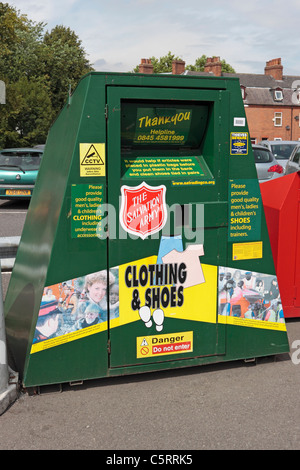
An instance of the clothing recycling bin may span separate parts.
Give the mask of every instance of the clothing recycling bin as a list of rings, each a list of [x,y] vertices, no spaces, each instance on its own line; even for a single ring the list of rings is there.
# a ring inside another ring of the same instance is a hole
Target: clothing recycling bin
[[[50,130],[41,166],[26,220],[5,302],[7,340],[10,358],[24,388],[105,377],[183,367],[286,353],[289,349],[279,293],[274,299],[270,293],[276,275],[238,79],[233,78],[105,73],[93,72],[83,77]]]

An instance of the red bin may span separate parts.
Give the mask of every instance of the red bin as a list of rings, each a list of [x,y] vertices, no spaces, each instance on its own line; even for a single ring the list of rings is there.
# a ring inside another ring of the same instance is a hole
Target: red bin
[[[287,318],[300,317],[300,242],[300,210],[300,177],[299,173],[292,173],[292,174],[267,182],[261,184],[260,187],[274,260],[282,302],[284,315]]]

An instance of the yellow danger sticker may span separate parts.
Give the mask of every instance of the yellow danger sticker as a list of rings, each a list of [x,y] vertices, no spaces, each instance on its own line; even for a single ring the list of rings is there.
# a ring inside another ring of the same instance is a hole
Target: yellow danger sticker
[[[105,143],[79,143],[80,168],[80,176],[84,177],[105,176],[106,171],[105,164]]]
[[[193,351],[193,331],[187,331],[189,332],[184,332],[169,334],[147,336],[137,337],[136,341],[137,353],[137,358],[155,357],[164,355],[185,353]]]

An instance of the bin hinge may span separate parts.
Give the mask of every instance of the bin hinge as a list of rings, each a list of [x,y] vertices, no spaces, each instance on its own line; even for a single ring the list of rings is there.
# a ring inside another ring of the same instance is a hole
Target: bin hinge
[[[108,106],[106,103],[105,108],[105,119],[108,119]]]
[[[111,343],[110,339],[108,339],[107,346],[107,350],[108,354],[111,354]]]

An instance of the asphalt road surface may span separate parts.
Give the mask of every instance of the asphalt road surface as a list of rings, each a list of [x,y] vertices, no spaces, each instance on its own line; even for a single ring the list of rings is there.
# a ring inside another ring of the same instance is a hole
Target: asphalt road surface
[[[300,379],[300,364],[294,364],[291,358],[300,360],[300,350],[293,348],[290,355],[286,354],[272,358],[260,358],[255,365],[248,365],[240,361],[178,370],[150,373],[143,375],[87,381],[80,386],[63,385],[63,392],[43,391],[40,395],[30,396],[23,394],[0,418],[0,450],[101,450],[112,451],[133,450],[135,456],[139,450],[161,451],[170,450],[181,454],[189,450],[256,450],[291,450],[300,449],[300,412],[299,401]],[[300,320],[288,320],[287,325],[291,344],[300,338]]]
[[[20,236],[22,231],[26,216],[28,208],[29,202],[25,200],[21,201],[16,201],[0,200],[0,237],[5,237]]]
[[[0,418],[0,450],[105,450],[109,457],[122,455],[122,451],[130,450],[135,457],[139,451],[149,450],[154,456],[165,450],[170,450],[178,455],[187,454],[189,450],[261,450],[300,450],[300,408],[299,404],[300,376],[300,319],[286,320],[291,349],[290,354],[258,359],[257,364],[246,364],[242,361],[123,377],[88,381],[79,386],[63,385],[62,392],[56,392],[50,387],[41,388],[41,395],[32,396],[22,393]],[[24,222],[26,211],[25,207],[16,206],[16,215],[11,222],[9,212],[14,211],[13,206],[1,204],[0,209],[2,222],[3,212],[7,210],[7,223],[12,223],[11,228],[1,226],[0,236],[7,236],[6,229],[12,236],[21,234],[11,232]]]

